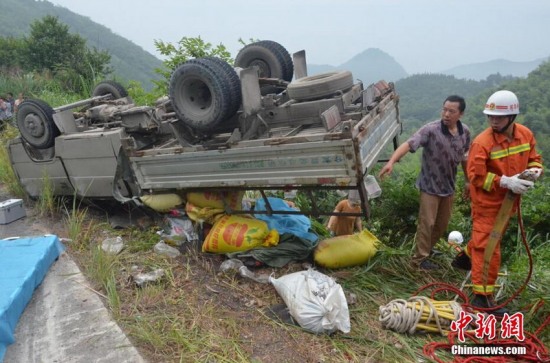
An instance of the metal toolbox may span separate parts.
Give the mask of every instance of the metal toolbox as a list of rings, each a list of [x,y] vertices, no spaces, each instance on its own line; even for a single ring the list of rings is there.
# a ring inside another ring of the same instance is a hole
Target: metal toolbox
[[[22,199],[9,199],[0,203],[0,224],[7,224],[26,216],[26,213],[24,208]]]

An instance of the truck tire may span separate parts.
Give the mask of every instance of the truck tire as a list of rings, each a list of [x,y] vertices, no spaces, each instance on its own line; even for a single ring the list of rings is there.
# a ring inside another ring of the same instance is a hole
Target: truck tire
[[[92,97],[103,96],[108,94],[112,94],[113,99],[117,99],[129,96],[128,95],[128,92],[123,86],[116,82],[107,80],[100,83],[96,85],[92,93]]]
[[[211,60],[195,59],[186,62],[178,66],[172,74],[169,85],[169,96],[173,107],[180,120],[193,129],[202,132],[213,132],[220,122],[233,116],[238,108],[235,95],[232,91],[235,86],[229,81],[232,77],[228,69]]]
[[[19,106],[17,114],[17,124],[22,138],[31,146],[38,149],[46,149],[52,147],[55,142],[55,138],[61,133],[53,121],[53,109],[44,101],[36,99],[23,100]]]
[[[351,72],[347,71],[332,71],[302,78],[295,80],[289,84],[287,88],[288,95],[291,99],[300,100],[312,100],[332,95],[340,91],[345,91],[353,86],[353,77]]]
[[[242,100],[241,86],[239,77],[233,67],[225,61],[219,58],[215,57],[206,57],[201,59],[207,62],[213,63],[221,69],[221,74],[225,76],[225,81],[229,86],[229,93],[231,98],[230,102],[233,107],[230,109],[229,113],[231,116],[235,114],[241,106]]]
[[[294,69],[291,57],[287,50],[281,45],[273,41],[265,40],[249,44],[240,50],[235,59],[235,66],[245,68],[255,66],[259,67],[260,78],[275,78],[282,79],[288,82],[292,81]]]

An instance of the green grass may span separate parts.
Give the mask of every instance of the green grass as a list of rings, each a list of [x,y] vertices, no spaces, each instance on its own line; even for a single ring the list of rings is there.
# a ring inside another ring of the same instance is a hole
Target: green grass
[[[54,194],[54,187],[45,169],[42,176],[42,183],[40,195],[39,195],[37,204],[37,208],[41,216],[54,216],[57,209],[57,202],[56,198]]]
[[[106,255],[99,247],[99,240],[90,246],[90,258],[84,260],[87,275],[99,284],[101,290],[106,292],[107,302],[114,316],[139,346],[147,350],[153,359],[185,362],[190,361],[253,362],[247,341],[241,337],[247,323],[235,318],[223,307],[223,303],[215,300],[202,300],[205,292],[228,289],[236,299],[258,299],[279,300],[269,286],[257,285],[265,291],[257,295],[242,285],[251,283],[234,277],[216,274],[216,265],[199,253],[190,251],[184,263],[151,253],[154,238],[151,231],[140,232],[130,229],[123,237],[128,247],[116,256]],[[400,334],[382,329],[378,321],[378,308],[397,298],[408,299],[421,287],[432,282],[444,282],[459,286],[465,274],[449,267],[454,254],[443,241],[436,247],[445,253],[436,259],[444,268],[429,274],[411,269],[409,263],[413,242],[409,239],[397,247],[382,246],[378,254],[363,266],[323,272],[336,278],[348,296],[353,293],[357,298],[357,303],[349,306],[352,328],[352,333],[315,336],[298,328],[270,321],[257,310],[254,319],[296,340],[316,347],[331,362],[367,361],[396,362],[416,362],[421,359],[423,346],[432,341],[445,341],[444,337],[434,334]],[[531,284],[536,288],[528,288],[509,307],[513,310],[525,311],[525,328],[532,333],[550,313],[550,307],[547,303],[535,310],[534,304],[550,299],[547,286],[550,286],[550,240],[546,240],[533,249],[534,272]],[[508,297],[520,286],[525,276],[527,257],[521,247],[504,265],[510,273],[505,293]],[[128,289],[129,283],[124,277],[134,264],[147,271],[162,267],[167,273],[160,283]],[[548,328],[539,335],[542,340],[550,339]],[[446,296],[440,295],[440,300],[452,298],[453,294]],[[285,273],[282,269],[275,272],[279,276]],[[439,356],[451,358],[442,351]]]
[[[10,124],[5,124],[3,130],[0,127],[0,183],[5,184],[9,192],[14,196],[22,198],[25,197],[25,192],[19,182],[11,165],[8,150],[8,142],[10,140],[18,135],[18,130]]]

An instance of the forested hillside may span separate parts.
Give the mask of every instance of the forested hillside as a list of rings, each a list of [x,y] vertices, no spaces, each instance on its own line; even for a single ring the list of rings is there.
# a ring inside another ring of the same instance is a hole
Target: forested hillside
[[[162,65],[160,60],[125,38],[115,34],[107,28],[94,22],[88,18],[74,13],[63,7],[55,6],[47,1],[21,0],[1,0],[2,8],[0,12],[0,36],[18,38],[29,35],[30,24],[48,15],[57,16],[60,22],[68,25],[71,32],[78,34],[87,41],[87,47],[108,51],[111,56],[111,63],[117,78],[125,81],[136,80],[142,83],[145,88],[150,88],[152,79],[157,79],[161,77],[153,71]]]
[[[511,77],[503,77],[498,74],[491,75],[486,80],[480,81],[458,79],[453,76],[440,74],[417,74],[400,80],[396,82],[396,88],[400,96],[400,105],[402,117],[406,119],[406,130],[415,129],[428,121],[439,117],[441,106],[444,100],[448,95],[455,94],[459,95],[467,99],[478,96],[482,92],[487,89],[492,89],[498,86],[507,80],[511,80]],[[468,103],[466,111],[468,114],[472,109]]]

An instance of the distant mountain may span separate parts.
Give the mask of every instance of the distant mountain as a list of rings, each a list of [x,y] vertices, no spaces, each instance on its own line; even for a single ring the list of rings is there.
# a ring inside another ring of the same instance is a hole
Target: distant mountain
[[[503,76],[526,77],[530,72],[534,70],[546,60],[550,58],[541,58],[532,61],[524,62],[515,62],[502,59],[498,59],[481,63],[462,65],[445,70],[439,73],[455,76],[460,79],[464,79],[481,80],[486,79],[489,75],[499,73]]]
[[[11,36],[16,37],[27,36],[30,32],[30,24],[48,15],[56,16],[63,23],[69,26],[69,32],[78,34],[87,41],[87,45],[90,49],[94,47],[100,50],[107,50],[111,56],[111,65],[115,71],[117,78],[125,81],[132,80],[138,80],[147,90],[152,87],[151,79],[160,79],[160,76],[155,73],[153,69],[161,67],[162,61],[132,42],[114,33],[109,29],[92,21],[90,18],[76,14],[65,8],[54,5],[47,1],[23,0],[1,0],[2,8],[0,15],[0,36],[5,37]]]
[[[395,82],[400,79],[409,76],[403,67],[392,57],[378,48],[370,48],[353,57],[348,61],[338,66],[308,64],[308,75],[312,75],[333,70],[347,70],[351,71],[355,79],[359,79],[366,85],[382,80]]]

